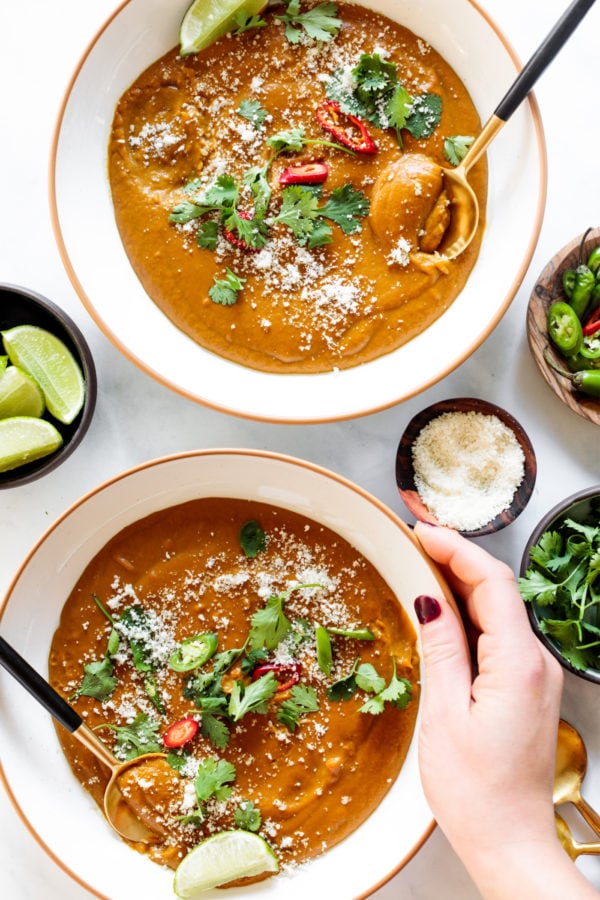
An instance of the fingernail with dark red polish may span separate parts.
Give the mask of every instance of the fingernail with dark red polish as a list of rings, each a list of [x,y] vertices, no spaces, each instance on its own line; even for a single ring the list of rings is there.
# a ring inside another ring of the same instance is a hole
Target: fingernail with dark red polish
[[[414,606],[417,617],[421,625],[426,624],[436,619],[441,613],[441,607],[439,603],[436,599],[426,595],[419,595],[414,602]]]

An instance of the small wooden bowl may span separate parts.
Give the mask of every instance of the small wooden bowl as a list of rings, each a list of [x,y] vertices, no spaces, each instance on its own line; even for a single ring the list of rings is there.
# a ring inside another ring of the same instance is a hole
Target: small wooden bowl
[[[522,427],[508,412],[494,404],[478,398],[455,398],[438,402],[426,408],[413,417],[407,426],[401,438],[396,455],[396,481],[401,498],[409,510],[418,520],[438,524],[437,520],[424,504],[415,487],[412,449],[415,440],[424,427],[433,419],[445,413],[474,411],[482,414],[495,416],[513,431],[523,451],[525,459],[525,470],[523,479],[515,493],[510,507],[500,513],[480,528],[468,531],[456,530],[468,537],[478,537],[494,533],[512,523],[527,505],[535,484],[537,472],[536,456],[530,441]]]
[[[558,300],[566,300],[562,285],[562,275],[565,270],[576,268],[579,263],[579,254],[584,232],[559,251],[550,261],[540,275],[530,297],[527,313],[527,337],[533,357],[545,381],[559,398],[574,412],[598,425],[600,424],[600,398],[591,397],[574,390],[568,380],[552,370],[544,359],[544,350],[549,350],[552,359],[562,368],[566,368],[564,359],[552,344],[548,336],[547,325],[547,314],[552,303]],[[590,251],[600,243],[600,227],[589,231],[584,243],[583,257],[585,262]]]

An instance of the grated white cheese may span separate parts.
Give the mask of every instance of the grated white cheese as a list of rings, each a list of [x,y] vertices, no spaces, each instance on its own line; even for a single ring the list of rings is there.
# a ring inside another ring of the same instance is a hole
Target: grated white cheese
[[[414,442],[412,450],[415,486],[423,502],[440,523],[464,531],[470,531],[481,527],[510,506],[514,495],[524,476],[524,454],[514,432],[497,417],[473,411],[444,413],[425,425]]]

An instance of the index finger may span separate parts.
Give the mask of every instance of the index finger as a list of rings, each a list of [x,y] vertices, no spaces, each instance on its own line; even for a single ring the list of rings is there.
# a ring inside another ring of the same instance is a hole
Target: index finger
[[[444,569],[444,573],[451,585],[465,603],[469,617],[480,631],[497,633],[506,632],[512,635],[526,627],[530,634],[526,610],[513,573],[508,565],[492,556],[482,548],[463,537],[455,531],[442,527],[434,527],[418,522],[414,533],[429,556]]]

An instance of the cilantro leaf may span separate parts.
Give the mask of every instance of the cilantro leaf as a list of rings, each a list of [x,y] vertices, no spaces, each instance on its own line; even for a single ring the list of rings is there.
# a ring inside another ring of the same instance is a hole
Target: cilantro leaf
[[[249,638],[251,647],[255,649],[274,649],[283,639],[291,629],[292,625],[283,610],[286,594],[269,597],[264,608],[259,610],[252,615]]]
[[[285,188],[282,192],[282,205],[280,211],[273,221],[288,226],[300,245],[306,244],[314,228],[314,223],[320,212],[317,199],[311,191],[305,191],[300,185]]]
[[[259,809],[254,805],[253,801],[242,801],[234,812],[234,821],[236,826],[243,830],[254,832],[258,832],[262,823],[262,817]]]
[[[378,674],[374,666],[370,663],[365,663],[358,666],[356,673],[356,682],[359,688],[370,693],[379,693],[385,688],[385,679]]]
[[[250,188],[254,198],[254,209],[255,219],[260,219],[264,217],[270,202],[272,192],[267,177],[268,165],[261,167],[256,166],[249,169],[245,174],[243,180],[246,185]]]
[[[319,209],[319,214],[324,217],[337,223],[347,235],[362,229],[360,219],[368,215],[369,209],[369,199],[360,191],[355,190],[351,184],[347,183],[341,187],[335,188],[332,192],[331,196],[324,206]]]
[[[248,520],[241,528],[239,532],[239,543],[246,557],[255,558],[258,554],[266,549],[266,535],[260,524],[255,520]]]
[[[295,44],[300,42],[303,30],[312,39],[323,42],[327,42],[337,35],[342,24],[341,20],[337,17],[338,9],[337,4],[333,2],[323,2],[309,9],[303,13],[300,13],[300,0],[289,0],[285,14],[280,14],[275,17],[285,24],[285,33],[289,42]]]
[[[213,221],[203,222],[197,233],[196,241],[199,247],[211,250],[215,250],[217,245],[218,237],[218,223]]]
[[[252,124],[257,132],[261,128],[268,114],[266,109],[263,108],[259,101],[252,99],[247,99],[241,101],[238,107],[238,113]]]
[[[70,699],[75,699],[80,696],[87,696],[102,701],[106,700],[112,694],[116,687],[117,681],[113,674],[113,663],[107,655],[103,660],[89,663],[83,666],[84,676],[80,686]]]
[[[267,142],[277,153],[286,152],[299,152],[304,146],[305,141],[303,128],[294,128],[287,131],[281,131],[267,138]]]
[[[225,749],[228,745],[230,738],[230,731],[225,721],[221,718],[216,716],[204,709],[203,710],[200,726],[200,731],[203,736],[208,739],[215,748],[221,750]]]
[[[302,684],[292,686],[290,698],[282,702],[277,714],[277,720],[288,728],[289,731],[295,732],[298,725],[299,716],[318,711],[319,705],[316,690],[309,686]]]
[[[235,722],[239,721],[246,714],[252,712],[263,714],[267,712],[268,702],[277,691],[279,684],[272,671],[271,671],[247,685],[238,679],[234,684],[230,697],[228,712],[231,718]]]
[[[456,135],[445,138],[444,142],[444,157],[453,165],[458,165],[466,155],[467,152],[474,140],[474,136],[459,135]]]
[[[243,10],[238,10],[235,14],[234,18],[236,23],[236,28],[231,32],[237,35],[252,29],[266,26],[269,23],[259,15],[249,15]]]
[[[319,218],[314,222],[314,226],[308,238],[307,247],[311,249],[331,243],[333,239],[331,226],[321,218]]]
[[[396,130],[399,144],[402,146],[401,130],[406,127],[411,115],[411,111],[413,108],[413,99],[403,86],[398,84],[388,102],[386,108],[386,112],[390,123]]]
[[[378,53],[370,54],[363,53],[356,67],[351,71],[356,84],[356,93],[363,102],[375,104],[380,97],[395,89],[398,83],[397,68],[395,64],[384,61]]]
[[[209,290],[209,295],[212,301],[217,304],[227,306],[234,305],[237,301],[239,293],[242,289],[246,279],[236,275],[231,269],[227,268],[225,278],[219,279],[215,277],[213,286]]]
[[[439,95],[432,93],[425,93],[414,98],[410,113],[405,123],[405,127],[414,138],[419,139],[425,139],[431,136],[440,122],[442,111],[442,99]]]
[[[194,781],[194,787],[197,799],[201,803],[213,797],[220,801],[228,799],[231,793],[230,783],[235,780],[236,774],[234,765],[226,760],[209,757],[200,762],[197,775]]]
[[[116,741],[114,751],[116,756],[120,759],[127,761],[147,753],[161,752],[163,748],[158,739],[159,722],[140,712],[136,716],[130,724],[123,726],[119,726],[108,723],[97,726],[93,730],[110,729],[116,734]]]

